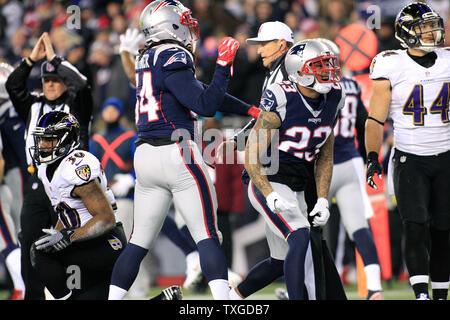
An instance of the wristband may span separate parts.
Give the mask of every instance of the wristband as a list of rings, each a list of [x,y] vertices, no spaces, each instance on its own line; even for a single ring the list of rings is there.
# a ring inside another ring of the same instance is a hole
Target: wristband
[[[374,161],[378,162],[378,153],[374,151],[372,151],[368,153],[367,157],[368,161]]]

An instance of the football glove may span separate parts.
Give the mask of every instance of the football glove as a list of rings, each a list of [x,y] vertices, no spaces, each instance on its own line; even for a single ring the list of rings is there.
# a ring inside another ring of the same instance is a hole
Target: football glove
[[[318,199],[315,206],[309,215],[313,217],[314,217],[312,222],[313,226],[318,227],[323,227],[327,222],[329,218],[330,214],[328,206],[328,200],[324,198],[318,198]]]
[[[110,186],[110,188],[113,192],[115,196],[119,197],[123,197],[127,195],[130,189],[134,187],[135,185],[135,181],[134,177],[130,174],[123,174],[117,173],[119,174],[114,175],[113,180],[116,180],[115,183]]]
[[[373,182],[373,177],[376,173],[381,180],[382,176],[382,169],[381,165],[378,160],[378,155],[377,153],[372,151],[368,155],[367,160],[367,164],[366,181],[369,186],[377,190],[378,188],[374,181]]]
[[[290,202],[282,197],[276,192],[272,192],[266,197],[266,201],[268,206],[272,212],[277,213],[283,213],[287,211],[289,211],[295,208],[296,207],[296,203],[294,203]]]
[[[231,64],[231,75],[233,75],[233,61],[235,57],[237,51],[239,47],[239,42],[233,38],[229,37],[224,37],[221,41],[218,47],[218,57],[216,61],[217,64],[223,67],[227,66],[227,65]]]
[[[64,229],[60,231],[53,229],[42,229],[43,232],[47,234],[38,239],[34,244],[37,250],[41,250],[48,253],[52,253],[57,252],[66,248],[72,244],[72,238],[75,232],[75,229]]]
[[[125,34],[120,35],[119,40],[120,38],[120,42],[119,51],[121,53],[124,51],[128,52],[136,56],[138,53],[139,46],[143,43],[145,38],[144,38],[143,34],[138,31],[138,29],[134,28],[128,28],[125,33]]]

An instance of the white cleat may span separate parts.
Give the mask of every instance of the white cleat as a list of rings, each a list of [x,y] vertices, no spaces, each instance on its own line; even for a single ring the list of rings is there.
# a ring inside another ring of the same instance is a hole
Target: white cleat
[[[183,284],[183,288],[188,289],[190,289],[202,279],[202,272],[200,264],[199,256],[197,251],[194,251],[186,256],[186,278]]]
[[[228,278],[229,286],[233,288],[236,287],[242,282],[243,278],[238,274],[234,272],[230,269],[228,269]]]
[[[278,300],[289,300],[289,297],[286,289],[282,288],[276,288],[275,290],[275,294]]]
[[[420,293],[416,298],[416,300],[431,300],[429,296],[428,295],[424,293]]]

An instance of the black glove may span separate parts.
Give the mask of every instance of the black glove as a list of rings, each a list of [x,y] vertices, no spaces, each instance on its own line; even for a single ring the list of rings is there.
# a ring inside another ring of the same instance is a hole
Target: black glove
[[[367,160],[367,164],[366,181],[369,186],[377,190],[378,188],[374,181],[373,182],[373,177],[376,173],[380,179],[382,178],[381,173],[382,175],[382,169],[381,165],[378,160],[378,153],[377,153],[373,151],[368,154]]]
[[[37,250],[41,250],[48,253],[52,253],[57,252],[71,245],[72,241],[71,239],[76,230],[72,229],[64,229],[60,231],[53,229],[43,229],[41,230],[48,235],[43,236],[37,240],[34,244]]]

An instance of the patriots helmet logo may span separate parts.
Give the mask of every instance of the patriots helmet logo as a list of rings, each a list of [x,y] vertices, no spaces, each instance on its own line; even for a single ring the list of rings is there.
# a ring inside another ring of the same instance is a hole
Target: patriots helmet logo
[[[170,57],[164,65],[164,67],[165,67],[171,64],[176,62],[180,62],[184,64],[188,64],[187,63],[186,53],[184,52],[178,52],[176,53]]]
[[[297,45],[296,45],[290,49],[291,53],[291,54],[300,56],[302,55],[304,50],[306,46],[306,43],[301,43]]]

